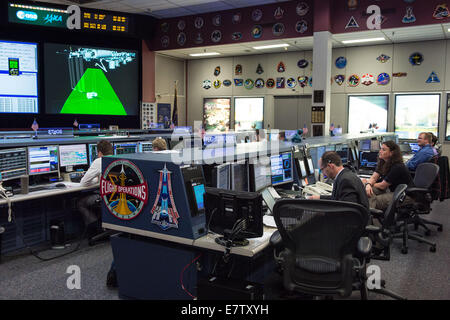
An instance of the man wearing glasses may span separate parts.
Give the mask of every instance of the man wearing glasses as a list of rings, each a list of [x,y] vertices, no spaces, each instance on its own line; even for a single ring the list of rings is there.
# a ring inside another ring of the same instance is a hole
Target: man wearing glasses
[[[336,152],[328,151],[323,154],[319,161],[319,165],[324,175],[334,180],[332,194],[331,196],[315,195],[308,197],[308,199],[319,199],[343,201],[354,202],[362,205],[369,210],[369,202],[363,183],[357,175],[350,170],[344,167],[341,158]]]

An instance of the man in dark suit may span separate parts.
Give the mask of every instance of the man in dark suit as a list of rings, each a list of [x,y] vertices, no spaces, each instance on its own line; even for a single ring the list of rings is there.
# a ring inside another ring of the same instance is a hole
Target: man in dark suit
[[[361,204],[369,210],[369,201],[362,182],[355,173],[348,169],[343,167],[342,161],[339,155],[335,152],[330,151],[324,153],[319,161],[319,165],[324,175],[334,180],[332,194],[331,196],[323,196],[315,195],[308,198],[311,199],[320,199],[331,200],[346,201]]]

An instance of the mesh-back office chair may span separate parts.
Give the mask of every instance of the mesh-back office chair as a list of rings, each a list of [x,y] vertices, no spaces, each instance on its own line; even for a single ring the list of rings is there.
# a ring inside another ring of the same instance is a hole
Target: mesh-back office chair
[[[406,195],[407,184],[399,184],[394,191],[392,201],[384,212],[380,210],[372,208],[370,210],[371,217],[377,219],[381,223],[379,227],[372,224],[366,227],[366,231],[371,235],[371,238],[374,243],[371,258],[379,260],[390,260],[390,246],[392,243],[392,236],[395,232],[396,224],[396,213],[401,202],[402,203]]]
[[[362,300],[367,298],[366,275],[366,263],[371,251],[371,240],[367,237],[363,237],[368,218],[368,210],[359,204],[327,200],[281,199],[274,204],[274,218],[281,237],[284,249],[281,254],[284,289],[314,296],[332,296],[349,297],[354,290],[360,290]],[[401,297],[384,289],[380,288],[372,290],[395,298],[403,299]]]
[[[416,226],[422,226],[428,231],[426,224],[434,224],[440,226],[442,231],[442,225],[422,219],[419,215],[428,214],[431,210],[431,204],[433,199],[431,187],[438,175],[439,171],[439,166],[433,163],[422,163],[417,167],[414,179],[414,187],[410,187],[406,189],[406,195],[410,197],[414,202],[399,208],[397,219],[401,231],[393,235],[394,238],[402,238],[403,242],[401,252],[405,254],[408,252],[407,239],[411,239],[426,243],[430,245],[430,252],[436,252],[436,243],[427,240],[419,234],[414,233],[408,229],[408,224],[413,224]]]

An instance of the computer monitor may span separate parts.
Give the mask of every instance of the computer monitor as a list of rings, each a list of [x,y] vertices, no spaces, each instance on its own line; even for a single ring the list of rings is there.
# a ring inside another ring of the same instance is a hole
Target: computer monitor
[[[49,173],[59,172],[58,157],[58,146],[33,146],[28,148],[28,169],[29,175],[37,175]]]
[[[309,149],[305,149],[305,162],[307,166],[306,165],[307,174],[308,176],[313,175],[314,175],[314,167],[313,160],[311,156],[311,149],[307,148]]]
[[[378,152],[362,151],[360,152],[359,163],[359,167],[362,168],[366,168],[375,169],[377,164],[378,156]]]
[[[361,151],[370,151],[371,147],[371,140],[369,139],[367,140],[360,140],[359,145],[360,152]]]
[[[373,139],[372,141],[371,139],[371,143],[370,150],[372,152],[376,152],[380,151],[381,145],[380,146],[380,141],[377,139]]]
[[[117,155],[126,154],[130,154],[137,153],[137,142],[126,142],[122,143],[114,143],[114,154]]]
[[[349,149],[347,145],[336,145],[336,152],[341,158],[343,164],[346,164],[349,160]]]
[[[258,162],[251,165],[251,171],[250,169],[251,175],[252,191],[257,192],[262,190],[267,187],[271,186],[272,181],[271,176],[271,166],[270,161],[267,161],[267,163],[260,161],[258,161]]]
[[[284,152],[277,155],[273,155],[270,157],[271,165],[271,177],[272,185],[275,186],[279,185],[293,182],[293,175],[292,156],[292,152]]]
[[[216,187],[222,189],[230,189],[230,168],[231,170],[230,164],[225,164],[216,166],[216,178],[217,184],[216,182]]]
[[[152,142],[148,141],[144,142],[139,142],[138,145],[138,149],[139,153],[151,152],[153,150],[152,147]]]
[[[247,161],[244,160],[231,164],[231,190],[238,191],[249,191],[249,177],[248,166]]]
[[[332,151],[336,151],[336,146],[334,145],[328,145],[326,146],[325,147],[325,152]]]
[[[12,149],[6,149],[0,150],[0,181],[5,181],[21,177],[27,175],[27,155],[26,148],[14,148]]]
[[[247,238],[257,238],[263,236],[263,221],[262,198],[261,194],[256,192],[243,192],[219,189],[215,188],[206,188],[206,192],[204,198],[206,225],[209,231],[225,236],[216,238],[217,243],[224,246],[242,246],[249,244]]]
[[[89,160],[89,164],[93,164],[92,163],[97,157],[97,144],[88,144]]]
[[[413,153],[415,153],[419,151],[420,149],[420,145],[419,147],[418,143],[409,143],[410,148]]]
[[[76,144],[72,145],[59,145],[60,165],[61,167],[65,167],[81,165],[88,165],[88,156],[85,144]]]
[[[313,166],[316,168],[319,168],[319,160],[326,151],[326,146],[320,146],[318,147],[313,147],[308,149],[310,153],[313,162]]]

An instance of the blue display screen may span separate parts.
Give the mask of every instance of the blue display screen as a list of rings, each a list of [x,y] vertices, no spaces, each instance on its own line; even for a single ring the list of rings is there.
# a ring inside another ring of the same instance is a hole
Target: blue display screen
[[[193,188],[196,201],[198,210],[200,210],[204,209],[204,200],[205,188],[204,184],[196,184],[198,185],[193,185]]]

